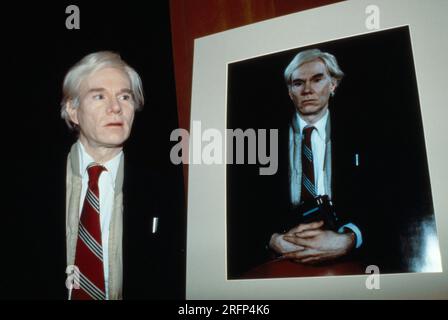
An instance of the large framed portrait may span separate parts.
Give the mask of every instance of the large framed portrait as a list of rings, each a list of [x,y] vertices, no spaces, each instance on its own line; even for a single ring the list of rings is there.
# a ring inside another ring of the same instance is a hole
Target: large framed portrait
[[[448,201],[443,196],[447,175],[444,163],[448,156],[443,150],[447,133],[442,121],[447,112],[443,109],[442,88],[445,65],[443,57],[448,45],[443,36],[443,11],[448,7],[440,0],[427,5],[418,1],[376,1],[374,7],[366,1],[348,1],[274,19],[202,38],[196,40],[192,99],[189,192],[188,202],[187,299],[219,299],[446,298],[448,283],[446,276],[447,216]],[[331,158],[330,192],[336,215],[350,214],[362,240],[352,252],[341,258],[311,265],[280,257],[269,247],[270,238],[286,219],[280,219],[291,207],[291,121],[296,112],[284,78],[284,69],[297,54],[310,49],[331,53],[336,59],[344,75],[329,103],[332,147]],[[218,154],[213,146],[224,146]],[[215,158],[210,161],[211,149]]]

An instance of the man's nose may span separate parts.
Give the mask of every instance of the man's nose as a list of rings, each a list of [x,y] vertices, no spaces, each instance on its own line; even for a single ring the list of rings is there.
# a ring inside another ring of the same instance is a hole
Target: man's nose
[[[121,113],[122,109],[119,98],[113,98],[111,101],[110,105],[109,103],[109,111],[113,113]]]
[[[303,86],[302,94],[308,94],[312,92],[311,83],[308,81],[306,81]]]

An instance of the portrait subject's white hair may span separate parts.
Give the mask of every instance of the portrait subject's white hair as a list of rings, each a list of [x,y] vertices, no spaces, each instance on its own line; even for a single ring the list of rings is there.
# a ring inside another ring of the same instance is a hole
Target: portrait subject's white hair
[[[124,71],[127,75],[129,79],[133,96],[134,106],[135,110],[140,110],[144,104],[143,88],[141,79],[137,72],[124,61],[121,58],[119,54],[109,51],[102,51],[98,52],[92,53],[83,58],[72,67],[70,69],[65,76],[63,83],[63,97],[61,103],[61,116],[65,121],[70,129],[74,128],[67,111],[67,105],[70,101],[74,109],[80,106],[80,88],[83,81],[89,77],[92,73],[105,68],[115,68]]]
[[[290,90],[292,83],[292,75],[294,71],[302,65],[309,62],[319,59],[324,63],[331,77],[337,81],[337,85],[343,79],[344,74],[340,68],[335,57],[331,54],[327,52],[323,52],[318,49],[309,49],[311,50],[306,50],[299,53],[294,57],[286,68],[284,72],[284,76],[285,82]]]

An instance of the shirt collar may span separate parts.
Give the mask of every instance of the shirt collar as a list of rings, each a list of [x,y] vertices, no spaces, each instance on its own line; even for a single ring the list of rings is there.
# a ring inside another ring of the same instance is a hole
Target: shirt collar
[[[329,114],[328,108],[322,118],[312,125],[313,126],[314,126],[320,138],[324,141],[325,141],[326,137],[326,126]],[[298,112],[296,112],[297,121],[299,125],[300,132],[302,133],[304,128],[309,125],[306,121],[301,118]]]
[[[78,139],[79,151],[80,174],[83,179],[88,175],[87,171],[87,167],[93,162],[95,162],[93,158],[86,152],[85,148],[82,143]],[[115,157],[108,161],[102,165],[106,168],[112,179],[113,184],[115,185],[115,181],[116,179],[121,157],[123,155],[123,151],[120,151]]]

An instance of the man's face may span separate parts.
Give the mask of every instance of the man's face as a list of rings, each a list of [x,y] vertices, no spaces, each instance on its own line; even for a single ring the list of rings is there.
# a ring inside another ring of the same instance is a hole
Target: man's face
[[[336,88],[336,81],[330,76],[324,63],[319,58],[302,65],[292,73],[291,82],[291,86],[289,90],[289,95],[294,103],[299,114],[306,118],[308,117],[319,118],[325,112],[328,107],[328,102],[330,95]]]
[[[134,102],[129,79],[126,73],[116,68],[104,68],[93,73],[82,82],[80,90],[80,104],[78,108],[73,108],[69,106],[67,110],[73,123],[79,126],[80,141],[93,148],[99,148],[103,147],[110,148],[120,147],[126,141],[130,134],[134,117]]]

